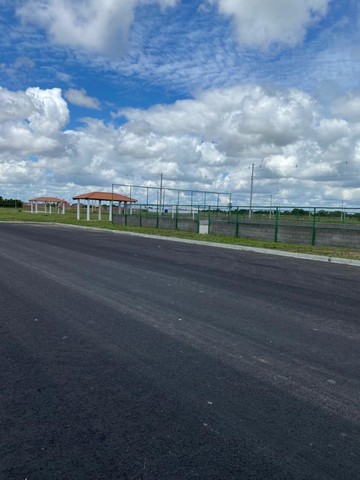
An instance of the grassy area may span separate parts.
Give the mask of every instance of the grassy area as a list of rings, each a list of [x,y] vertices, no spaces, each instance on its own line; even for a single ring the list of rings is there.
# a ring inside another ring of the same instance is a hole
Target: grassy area
[[[96,213],[91,214],[91,222],[86,222],[84,212],[82,215],[84,219],[79,221],[76,218],[76,211],[69,211],[64,215],[55,213],[50,215],[42,213],[34,214],[16,209],[0,208],[0,221],[41,222],[50,222],[108,229],[162,236],[198,240],[198,241],[247,246],[292,252],[350,259],[360,260],[360,249],[304,245],[258,241],[219,235],[202,235],[190,232],[183,231],[141,227],[127,227],[119,225],[115,225],[108,221],[108,213],[104,211],[103,216],[104,220],[99,221]]]

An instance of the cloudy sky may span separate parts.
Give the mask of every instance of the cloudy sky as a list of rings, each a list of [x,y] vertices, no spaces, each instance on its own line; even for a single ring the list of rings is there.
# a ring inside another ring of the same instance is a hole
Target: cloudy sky
[[[360,2],[356,0],[86,0],[0,0],[0,196],[26,199],[39,195],[54,195],[70,200],[72,196],[92,190],[111,191],[112,184],[159,186],[161,173],[164,187],[233,193],[233,204],[248,205],[251,171],[254,164],[254,205],[269,205],[271,199],[278,205],[317,206],[360,206]]]

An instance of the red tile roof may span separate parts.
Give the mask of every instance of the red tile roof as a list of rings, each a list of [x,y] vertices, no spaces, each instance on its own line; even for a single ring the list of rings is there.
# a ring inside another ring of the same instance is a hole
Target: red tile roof
[[[46,203],[44,202],[53,203],[67,203],[65,200],[54,197],[51,197],[41,196],[31,199],[29,199],[29,202],[41,202]]]
[[[131,202],[137,202],[137,200],[126,196],[115,193],[109,192],[91,192],[79,195],[73,197],[73,200],[81,199],[86,200],[102,200],[108,201]]]

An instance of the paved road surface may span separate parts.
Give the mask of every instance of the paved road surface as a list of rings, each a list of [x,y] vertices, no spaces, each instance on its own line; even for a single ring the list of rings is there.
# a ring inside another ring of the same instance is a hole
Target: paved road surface
[[[72,228],[0,223],[0,479],[7,480],[218,479],[354,480],[360,477],[359,342],[360,268],[307,261]]]

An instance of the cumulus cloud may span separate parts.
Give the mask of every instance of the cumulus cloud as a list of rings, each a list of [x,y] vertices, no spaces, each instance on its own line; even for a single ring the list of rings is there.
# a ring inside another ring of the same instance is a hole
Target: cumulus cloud
[[[157,106],[145,111],[137,109],[123,109],[118,113],[127,117],[132,128],[138,132],[149,130],[160,134],[171,133],[175,135],[181,133],[199,136],[204,135],[212,140],[217,139],[218,145],[225,145],[229,154],[229,147],[234,154],[245,145],[268,143],[280,145],[294,141],[303,134],[305,130],[312,125],[314,113],[314,102],[308,94],[297,90],[289,90],[285,93],[268,91],[258,86],[244,85],[226,89],[219,89],[201,93],[196,99],[179,101],[169,108],[162,106]]]
[[[336,99],[332,107],[332,112],[334,115],[338,115],[349,120],[354,121],[360,121],[360,96],[350,93],[345,96]]]
[[[75,105],[91,109],[100,110],[100,101],[96,98],[88,96],[85,89],[76,90],[78,89],[69,89],[64,94],[65,98],[71,103]]]
[[[157,3],[162,8],[174,6],[178,0],[105,0],[101,1],[95,0],[80,0],[76,2],[69,0],[26,0],[24,4],[17,9],[17,15],[25,22],[37,24],[46,30],[53,43],[82,49],[115,57],[122,53],[126,46],[130,26],[134,19],[134,13],[136,6],[142,3]]]
[[[45,90],[36,87],[30,88],[23,92],[13,92],[0,87],[0,153],[7,151],[11,154],[20,154],[30,155],[53,151],[59,146],[59,141],[58,137],[60,132],[69,120],[69,111],[66,103],[61,95],[61,90],[57,88]]]
[[[251,48],[258,48],[266,50],[273,44],[281,44],[286,46],[293,47],[303,41],[306,35],[307,29],[326,15],[328,5],[330,0],[256,0],[250,1],[246,0],[208,0],[218,5],[218,12],[233,19],[234,24],[240,45]]]
[[[320,105],[307,93],[295,89],[283,90],[266,89],[255,85],[244,85],[231,88],[213,90],[201,93],[193,99],[177,101],[173,104],[156,106],[148,109],[124,109],[114,114],[114,123],[93,119],[85,119],[82,128],[63,130],[69,120],[68,107],[59,89],[43,90],[36,88],[15,92],[0,88],[0,181],[8,186],[36,182],[37,190],[31,185],[20,187],[34,195],[42,191],[68,197],[88,189],[109,189],[113,183],[158,185],[161,172],[164,177],[164,187],[233,192],[233,204],[246,204],[249,196],[251,164],[255,163],[254,202],[263,203],[280,190],[282,203],[313,205],[330,201],[330,191],[339,195],[333,201],[346,198],[353,203],[360,194],[356,189],[358,179],[350,173],[360,171],[360,124],[340,117],[323,117]],[[116,125],[116,115],[122,115],[122,124]]]

